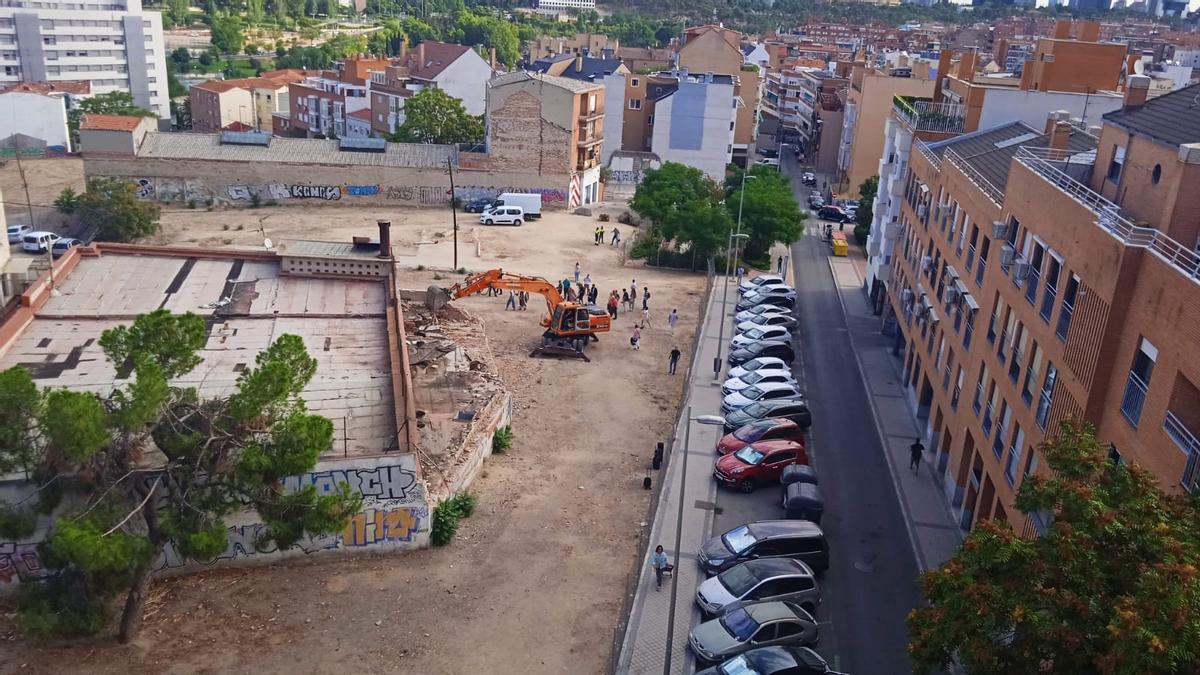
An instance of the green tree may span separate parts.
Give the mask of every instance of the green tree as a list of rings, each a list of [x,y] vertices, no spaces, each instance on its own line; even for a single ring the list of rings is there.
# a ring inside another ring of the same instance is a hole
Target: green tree
[[[873,205],[878,190],[879,176],[871,176],[863,181],[859,187],[859,203],[855,218],[854,234],[857,242],[861,245],[865,245],[870,232],[871,225],[873,218]]]
[[[926,604],[909,613],[910,657],[917,672],[939,671],[956,658],[970,673],[1100,673],[1118,675],[1149,673],[1195,673],[1200,657],[1200,512],[1195,499],[1164,495],[1154,477],[1141,467],[1111,461],[1089,425],[1068,421],[1057,438],[1040,447],[1050,472],[1024,477],[1015,503],[1019,510],[1053,519],[1041,538],[1029,540],[1017,536],[1006,523],[983,521],[973,530],[954,557],[921,578]]]
[[[154,113],[137,106],[129,92],[115,91],[90,97],[78,101],[75,106],[68,113],[68,125],[73,143],[79,143],[79,128],[83,116],[87,114],[106,114],[155,117]]]
[[[650,237],[674,240],[677,244],[686,244],[694,249],[699,256],[706,257],[713,255],[726,242],[733,223],[722,203],[720,187],[696,168],[673,162],[666,162],[660,168],[648,170],[629,205],[633,210],[651,222]]]
[[[405,121],[388,139],[394,142],[448,144],[480,142],[484,136],[483,117],[468,115],[460,100],[448,94],[442,88],[428,87],[421,90],[405,101],[404,109]]]
[[[240,16],[234,15],[220,15],[213,18],[211,29],[211,44],[222,54],[237,54],[242,52],[244,41],[244,23]]]
[[[140,200],[132,183],[123,179],[102,177],[89,180],[86,192],[79,197],[77,211],[82,221],[97,227],[97,238],[107,241],[128,242],[158,233],[160,209],[157,204]]]
[[[49,575],[40,583],[23,587],[16,616],[23,630],[38,636],[94,634],[107,624],[115,597],[126,595],[119,626],[122,643],[138,635],[154,565],[169,544],[184,557],[203,560],[216,556],[227,546],[227,517],[249,507],[261,516],[265,526],[255,545],[263,549],[290,547],[305,535],[339,532],[362,504],[344,483],[335,494],[319,495],[313,486],[287,493],[280,479],[310,471],[332,440],[332,422],[306,412],[299,394],[317,370],[299,336],[283,334],[256,358],[255,367],[242,372],[230,396],[202,401],[195,390],[172,387],[168,380],[188,373],[200,360],[197,353],[207,339],[203,317],[191,314],[175,315],[160,309],[103,333],[100,343],[113,367],[128,368],[134,377],[105,397],[62,389],[37,390],[21,365],[0,373],[0,403],[12,405],[0,419],[0,466],[38,465],[45,493],[57,496],[34,504],[1,504],[9,522],[34,510],[54,515],[52,527],[39,552]]]
[[[61,213],[65,215],[71,215],[78,209],[80,197],[72,187],[66,187],[61,191],[59,195],[54,201],[55,208]]]
[[[185,47],[179,47],[171,52],[170,57],[170,61],[174,63],[180,72],[186,73],[190,69],[192,59],[189,50]]]
[[[800,208],[786,179],[777,169],[766,166],[755,166],[750,169],[743,191],[742,180],[742,171],[736,171],[726,179],[726,205],[732,217],[737,218],[740,209],[742,221],[741,231],[749,236],[746,242],[744,255],[747,261],[760,266],[769,255],[770,247],[777,242],[789,244],[799,238],[806,215]]]
[[[190,5],[188,0],[166,0],[167,9],[165,13],[166,19],[166,23],[171,26],[187,26],[190,22]]]

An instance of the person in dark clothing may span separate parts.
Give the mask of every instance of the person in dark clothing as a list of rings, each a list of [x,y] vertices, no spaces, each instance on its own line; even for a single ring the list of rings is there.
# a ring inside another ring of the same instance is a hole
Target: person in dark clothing
[[[642,307],[643,310],[648,310],[648,304],[650,297],[650,292],[648,286],[643,288]]]
[[[923,455],[924,447],[919,438],[918,437],[910,446],[910,468],[914,473],[914,475],[919,475],[919,468]]]
[[[621,296],[621,302],[622,306],[628,309],[631,304],[627,289],[622,289]]]
[[[592,286],[589,292],[589,304],[595,304],[598,297],[598,287]]]
[[[677,366],[681,356],[681,352],[677,346],[673,346],[669,358],[669,374],[674,375],[676,372]]]

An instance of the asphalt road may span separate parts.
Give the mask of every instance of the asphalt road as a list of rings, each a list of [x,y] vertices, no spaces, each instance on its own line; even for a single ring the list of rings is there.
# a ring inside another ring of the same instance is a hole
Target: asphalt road
[[[793,371],[807,393],[814,420],[809,441],[809,455],[820,479],[826,508],[822,522],[831,550],[831,566],[822,580],[822,605],[818,612],[821,640],[817,649],[835,669],[855,675],[886,675],[912,672],[906,658],[907,632],[905,622],[906,613],[919,602],[916,565],[895,490],[867,400],[867,394],[850,345],[845,320],[828,263],[828,246],[816,236],[806,235],[792,246],[791,274],[799,295],[797,308],[799,349]],[[765,487],[747,496],[725,488],[718,491],[714,533],[720,533],[748,521],[782,518],[777,487]],[[799,184],[799,169],[791,157],[785,157],[784,170],[790,173],[799,202],[805,204],[809,189]],[[810,230],[816,232],[815,220],[809,219]]]

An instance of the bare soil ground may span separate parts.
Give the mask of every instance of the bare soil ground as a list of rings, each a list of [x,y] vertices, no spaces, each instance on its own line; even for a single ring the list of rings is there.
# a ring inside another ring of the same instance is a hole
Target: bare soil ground
[[[2,194],[4,210],[9,224],[30,224],[30,214],[27,202],[32,203],[33,217],[39,228],[57,231],[63,223],[63,216],[54,209],[53,202],[67,186],[79,193],[84,190],[83,164],[80,158],[24,159],[20,164],[13,158],[0,159],[0,194]],[[20,169],[24,169],[25,178],[22,182]],[[29,190],[28,201],[25,192],[26,183]]]
[[[475,271],[497,266],[554,279],[569,276],[576,260],[602,289],[627,287],[632,279],[651,289],[651,323],[639,352],[628,347],[632,318],[622,312],[613,331],[588,349],[593,362],[530,359],[527,355],[541,333],[536,321],[545,305],[535,296],[529,312],[505,312],[503,300],[478,296],[459,300],[457,306],[483,319],[493,355],[492,366],[515,396],[514,448],[490,459],[474,488],[480,503],[450,546],[407,555],[334,558],[261,568],[224,570],[157,582],[143,638],[123,648],[108,635],[86,642],[34,647],[15,634],[9,619],[0,619],[0,671],[46,673],[404,672],[409,673],[604,673],[630,574],[643,573],[634,558],[649,503],[641,484],[655,443],[669,436],[682,389],[682,376],[666,376],[667,354],[675,342],[689,353],[704,285],[704,277],[620,266],[616,248],[592,246],[593,218],[548,213],[542,221],[517,228],[463,228],[460,265]],[[257,220],[263,216],[268,237],[342,239],[352,234],[373,234],[375,218],[391,218],[404,265],[450,268],[447,210],[279,209],[164,213],[164,242],[261,246]],[[455,282],[460,276],[413,270],[401,274],[407,287]],[[678,335],[668,334],[665,317],[673,306],[680,310]]]

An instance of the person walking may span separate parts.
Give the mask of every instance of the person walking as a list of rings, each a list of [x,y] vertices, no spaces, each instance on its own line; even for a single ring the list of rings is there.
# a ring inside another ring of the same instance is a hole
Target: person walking
[[[647,286],[643,290],[642,304],[643,310],[647,310],[650,297],[650,292]]]
[[[924,447],[919,438],[916,438],[910,446],[910,469],[913,471],[914,475],[919,475],[919,468],[923,455]]]
[[[631,280],[630,293],[631,302],[636,302],[638,297],[638,287],[635,279]],[[631,304],[631,309],[633,309]]]
[[[527,310],[529,295],[527,291],[521,291],[519,294],[519,308],[521,312]]]
[[[621,304],[623,308],[628,309],[629,307],[629,300],[628,291],[622,288],[621,295]]]
[[[736,269],[735,273],[736,277],[736,281],[740,284],[741,281],[745,273],[745,269],[744,266],[739,265]]]
[[[510,289],[505,307],[505,311],[511,310],[516,311],[516,293]]]
[[[589,304],[595,305],[598,296],[598,286],[592,286],[589,292]]]
[[[608,312],[610,316],[610,319],[615,320],[617,316],[617,306],[618,300],[615,295],[615,294],[611,293],[608,299],[607,306]]]
[[[580,265],[578,261],[574,264],[574,282],[579,283],[581,274]]]
[[[656,577],[656,590],[661,590],[663,580],[666,574],[671,568],[662,545],[657,545],[651,561]]]
[[[642,311],[642,327],[644,328],[649,327],[650,323],[649,313],[649,309],[645,306]]]
[[[620,238],[619,234],[618,229],[614,226],[612,230],[612,237],[611,241],[610,246],[617,246],[620,242]]]
[[[779,255],[777,263],[777,274],[782,274],[783,270],[783,257]]]
[[[669,374],[673,376],[676,372],[677,366],[681,356],[681,352],[678,346],[676,345],[672,347],[669,358]]]
[[[668,322],[670,333],[674,335],[678,319],[677,309],[673,308],[670,313],[668,317]]]
[[[634,350],[640,350],[640,345],[641,331],[639,326],[635,323],[633,327],[630,340],[631,346]]]
[[[592,279],[590,275],[590,273],[589,273],[585,275],[583,282],[585,286],[589,286],[589,288],[592,284]]]

